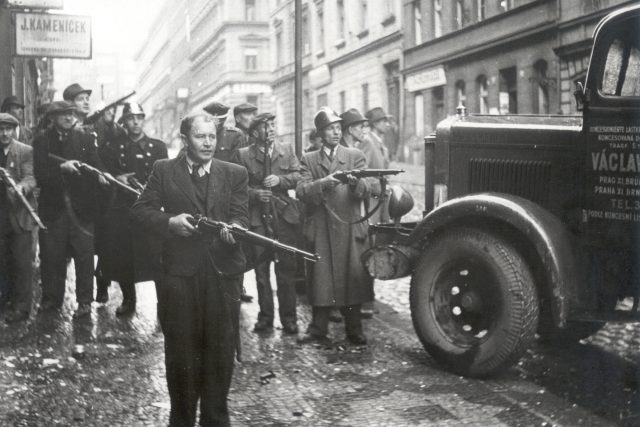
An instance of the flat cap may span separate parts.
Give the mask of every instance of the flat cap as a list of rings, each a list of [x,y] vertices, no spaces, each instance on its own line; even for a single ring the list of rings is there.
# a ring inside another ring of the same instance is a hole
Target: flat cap
[[[363,116],[357,109],[351,108],[340,115],[342,120],[342,124],[343,128],[347,128],[352,125],[360,123],[368,122],[368,119]]]
[[[53,115],[71,111],[72,112],[76,110],[76,106],[73,103],[65,101],[55,101],[50,104],[47,111],[47,115]]]
[[[1,112],[6,112],[12,104],[21,108],[25,108],[25,105],[19,101],[17,97],[12,95],[13,96],[6,97],[3,101],[1,106],[0,109]]]
[[[243,103],[234,107],[234,108],[233,112],[234,116],[240,113],[245,113],[257,111],[258,109],[255,105],[248,103]]]
[[[93,90],[85,89],[77,83],[74,83],[69,86],[63,91],[63,99],[66,101],[74,101],[75,97],[82,93],[86,93],[90,96]]]
[[[0,113],[0,125],[4,124],[5,125],[11,125],[9,126],[17,127],[19,124],[18,120],[10,114],[8,113]]]
[[[271,120],[275,119],[275,115],[271,113],[266,112],[258,115],[254,118],[249,126],[248,131],[250,132],[254,130],[256,126],[260,124],[265,123]]]
[[[219,102],[214,101],[203,107],[203,110],[218,119],[226,118],[228,114],[230,107],[226,105]]]

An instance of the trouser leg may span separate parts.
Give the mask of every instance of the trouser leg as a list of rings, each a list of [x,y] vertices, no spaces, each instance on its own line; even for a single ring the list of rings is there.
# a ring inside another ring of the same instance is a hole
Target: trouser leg
[[[345,320],[345,331],[347,336],[353,336],[357,335],[362,334],[362,327],[360,311],[361,307],[360,305],[352,305],[350,306],[341,307],[340,310]]]
[[[75,224],[70,225],[70,242],[72,249],[72,255],[74,260],[76,275],[76,299],[79,305],[93,302],[93,281],[95,269],[94,262],[94,253],[93,236],[86,233],[93,233],[93,224],[88,222],[80,225],[86,230],[82,230]]]
[[[297,319],[296,306],[296,285],[295,281],[296,271],[296,260],[293,256],[283,255],[275,265],[275,271],[277,282],[277,294],[279,306],[279,315],[281,323],[290,322],[295,323]]]
[[[123,281],[119,283],[123,296],[123,304],[131,304],[135,306],[137,299],[136,294],[135,283],[131,281]]]
[[[171,404],[170,421],[170,426],[191,426],[195,424],[197,404],[201,386],[202,368],[202,334],[201,307],[197,291],[186,278],[167,276],[163,282],[162,295],[160,299],[159,315],[163,333],[165,338],[165,356],[166,376]]]
[[[200,407],[200,425],[205,426],[226,426],[230,424],[227,402],[227,398],[231,383],[233,368],[233,359],[235,343],[234,332],[230,315],[234,310],[229,306],[238,304],[237,297],[225,295],[221,289],[227,289],[226,283],[217,278],[213,278],[207,283],[198,283],[202,287],[201,293],[204,297],[204,332],[203,371],[202,375],[203,379]]]
[[[46,232],[42,230],[39,231],[39,241],[40,247],[41,269],[42,304],[57,307],[61,306],[64,298],[66,274],[66,249],[69,241],[68,222],[65,213],[56,220],[46,224],[47,228]]]
[[[326,336],[328,332],[329,315],[331,311],[331,307],[326,307],[312,306],[312,321],[308,328],[307,332],[312,335],[321,336]]]
[[[0,303],[4,303],[9,301],[9,296],[11,289],[10,264],[9,262],[10,258],[10,240],[11,236],[10,231],[10,226],[8,218],[2,218],[4,213],[0,213]]]
[[[32,262],[33,256],[33,243],[32,232],[19,232],[13,234],[11,243],[12,253],[12,265],[15,279],[14,284],[14,310],[21,312],[29,312],[31,308],[33,289],[32,290],[33,274]]]
[[[274,305],[273,292],[270,280],[270,261],[264,261],[255,266],[255,273],[260,311],[258,315],[258,320],[263,320],[272,324],[274,319]]]

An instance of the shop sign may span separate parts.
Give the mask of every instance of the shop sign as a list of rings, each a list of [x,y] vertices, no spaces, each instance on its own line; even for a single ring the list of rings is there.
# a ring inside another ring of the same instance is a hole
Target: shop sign
[[[90,59],[92,55],[92,24],[91,17],[87,16],[38,13],[15,12],[15,55],[20,56],[30,56],[60,58]]]
[[[435,87],[446,85],[446,78],[445,71],[443,66],[438,66],[407,76],[406,81],[406,87],[409,92],[413,92]]]
[[[64,9],[64,0],[8,0],[7,3],[9,7],[17,7],[33,9]]]

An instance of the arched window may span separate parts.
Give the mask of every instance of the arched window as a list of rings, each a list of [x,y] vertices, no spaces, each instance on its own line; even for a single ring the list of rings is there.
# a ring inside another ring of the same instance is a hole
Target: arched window
[[[489,114],[488,86],[487,79],[485,75],[479,75],[476,81],[477,83],[477,89],[479,112],[481,114]]]
[[[458,80],[455,85],[456,89],[456,107],[462,105],[466,107],[466,86],[464,81],[462,80]]]
[[[546,60],[539,60],[534,65],[534,94],[536,101],[534,108],[536,113],[541,114],[549,114],[549,81],[547,77],[547,72],[548,66]]]

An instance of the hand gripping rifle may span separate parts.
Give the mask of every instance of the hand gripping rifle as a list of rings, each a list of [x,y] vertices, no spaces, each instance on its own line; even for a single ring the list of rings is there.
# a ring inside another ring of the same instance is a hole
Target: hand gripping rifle
[[[188,221],[201,232],[209,233],[214,232],[218,233],[224,228],[228,229],[235,238],[250,244],[271,248],[299,255],[312,262],[316,262],[320,259],[319,255],[304,251],[292,246],[286,245],[276,240],[269,238],[257,233],[252,232],[245,228],[235,224],[228,224],[224,222],[212,220],[200,215],[195,215]]]
[[[0,178],[4,181],[7,186],[13,189],[18,198],[23,205],[37,224],[42,230],[46,230],[46,228],[32,206],[30,204],[9,173],[5,168],[0,168]]]
[[[92,124],[96,122],[105,111],[122,103],[136,94],[136,91],[132,91],[132,92],[122,97],[100,109],[94,112],[87,117],[84,122],[86,124]]]
[[[94,167],[83,162],[72,160],[77,168],[81,171],[90,175],[96,178],[102,177],[106,180],[111,184],[133,196],[137,197],[140,196],[141,192],[130,186],[121,182],[113,177]],[[61,163],[67,162],[69,160],[53,154],[49,153],[50,158]]]

